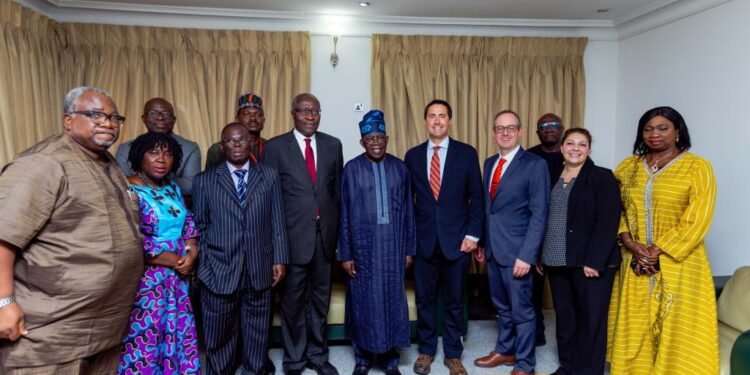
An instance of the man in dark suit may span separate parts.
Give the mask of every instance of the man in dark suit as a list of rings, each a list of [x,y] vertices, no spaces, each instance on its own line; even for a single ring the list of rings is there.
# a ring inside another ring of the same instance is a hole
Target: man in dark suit
[[[291,110],[295,128],[290,132],[276,137],[268,141],[262,160],[264,164],[276,169],[280,177],[289,243],[290,262],[287,277],[281,291],[281,313],[284,354],[283,368],[286,374],[300,374],[306,365],[322,375],[338,375],[338,370],[328,362],[328,348],[326,340],[326,321],[329,307],[331,288],[331,268],[338,239],[340,191],[343,158],[341,141],[331,136],[317,131],[321,116],[320,102],[313,94],[303,93],[294,97]]]
[[[278,176],[273,169],[250,161],[248,144],[250,136],[245,126],[236,122],[226,125],[222,132],[220,146],[227,161],[198,175],[194,182],[194,206],[196,221],[201,233],[198,277],[202,285],[201,302],[206,350],[205,374],[235,374],[237,361],[242,363],[240,374],[257,374],[262,372],[267,352],[269,322],[271,310],[271,288],[282,280],[285,273],[285,265],[288,261],[288,245]]]
[[[477,243],[481,237],[484,213],[480,170],[477,152],[473,147],[448,137],[453,111],[445,100],[434,100],[425,107],[424,114],[425,124],[429,137],[428,141],[409,150],[404,159],[412,177],[412,189],[415,199],[415,216],[417,236],[417,256],[414,262],[418,324],[417,332],[419,348],[419,355],[412,369],[418,374],[428,374],[437,349],[436,301],[439,289],[443,292],[444,316],[443,347],[445,355],[444,363],[450,370],[451,375],[465,375],[466,371],[461,361],[463,348],[461,338],[465,332],[464,315],[464,302],[465,280],[471,258],[470,253],[477,249]]]
[[[494,350],[486,356],[476,359],[474,363],[479,367],[495,367],[499,365],[514,365],[511,375],[534,374],[535,360],[535,311],[532,303],[533,279],[530,270],[537,262],[539,248],[545,232],[549,197],[549,178],[547,166],[544,160],[523,150],[519,143],[520,139],[521,123],[519,116],[514,111],[506,110],[495,115],[492,131],[500,153],[487,159],[484,166],[485,210],[486,215],[485,244],[491,296],[497,312],[498,336]],[[480,260],[484,258],[484,250],[479,250]]]

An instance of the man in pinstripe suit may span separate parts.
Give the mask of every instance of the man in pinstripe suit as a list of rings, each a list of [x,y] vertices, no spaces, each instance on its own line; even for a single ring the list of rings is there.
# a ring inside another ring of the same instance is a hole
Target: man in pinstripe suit
[[[295,96],[291,110],[295,127],[291,132],[275,137],[268,142],[263,157],[263,163],[276,169],[280,177],[286,220],[286,227],[289,234],[289,256],[288,275],[283,285],[281,307],[283,345],[285,350],[283,365],[285,373],[289,375],[300,374],[306,365],[322,375],[337,375],[338,371],[328,361],[328,350],[325,333],[331,290],[331,267],[337,243],[339,222],[340,183],[343,166],[342,145],[338,139],[317,131],[320,121],[320,103],[314,95],[306,93]]]
[[[202,287],[201,300],[206,351],[205,374],[235,374],[237,362],[241,362],[240,374],[260,374],[263,370],[268,344],[268,333],[271,310],[271,288],[283,279],[288,258],[288,245],[278,176],[273,169],[250,161],[249,146],[250,134],[243,124],[235,122],[227,125],[222,131],[220,147],[227,161],[199,174],[194,181],[193,192],[196,222],[201,232],[198,274]],[[237,351],[239,347],[241,351],[241,359]]]

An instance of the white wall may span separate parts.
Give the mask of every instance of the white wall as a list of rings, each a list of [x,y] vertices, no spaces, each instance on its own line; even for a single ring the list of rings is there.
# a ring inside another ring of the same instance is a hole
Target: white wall
[[[597,165],[609,168],[614,168],[617,162],[613,151],[616,140],[615,135],[616,109],[617,67],[618,59],[618,43],[614,41],[589,41],[584,54],[584,67],[586,75],[586,91],[584,121],[584,126],[592,133],[592,158]]]
[[[693,146],[690,150],[709,159],[713,164],[718,186],[718,193],[712,228],[706,240],[713,272],[717,275],[731,274],[738,266],[750,264],[750,219],[750,201],[747,197],[747,188],[750,184],[750,176],[745,169],[750,163],[750,155],[745,149],[750,138],[750,125],[745,118],[750,102],[750,52],[750,33],[747,29],[747,17],[750,13],[750,1],[734,0],[706,11],[621,41],[619,47],[617,94],[617,119],[615,157],[619,160],[630,154],[639,117],[647,110],[658,105],[670,105],[682,113],[689,127]]]
[[[311,35],[311,81],[312,93],[316,95],[321,103],[322,114],[320,130],[335,136],[341,140],[343,145],[344,160],[346,161],[360,154],[363,150],[359,143],[360,136],[358,124],[364,114],[371,109],[371,38],[360,36],[343,36],[339,38],[337,49],[339,57],[339,63],[334,70],[329,62],[330,56],[333,51],[333,40],[331,36]],[[363,111],[355,112],[354,107],[357,102],[364,105]]]

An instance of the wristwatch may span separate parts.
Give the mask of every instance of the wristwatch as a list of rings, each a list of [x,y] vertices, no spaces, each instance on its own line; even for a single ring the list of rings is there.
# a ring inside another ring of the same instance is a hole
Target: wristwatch
[[[11,304],[15,302],[16,300],[15,296],[11,295],[12,296],[1,298],[0,299],[0,309],[4,308],[6,306]]]

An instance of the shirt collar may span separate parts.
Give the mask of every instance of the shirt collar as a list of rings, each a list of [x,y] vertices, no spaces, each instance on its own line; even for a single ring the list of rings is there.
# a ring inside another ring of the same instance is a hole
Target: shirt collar
[[[249,170],[249,160],[240,168],[235,167],[235,166],[227,161],[226,163],[230,173],[231,174],[235,173],[233,172],[235,171],[241,169]]]
[[[435,146],[439,146],[446,149],[448,148],[450,141],[450,137],[446,137],[440,144],[436,144],[430,139],[428,139],[428,145],[429,149],[433,149]]]
[[[506,159],[506,161],[511,161],[513,160],[520,149],[520,144],[519,144],[510,152],[504,156],[499,153],[501,152],[498,152],[499,157],[502,158]]]
[[[298,142],[302,144],[307,137],[305,136],[295,128],[293,129],[293,133]],[[309,137],[312,141],[313,142],[315,141],[316,137],[315,138],[316,133],[313,134],[313,135]]]

